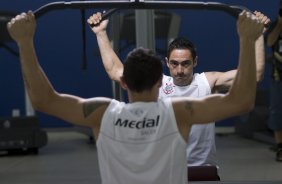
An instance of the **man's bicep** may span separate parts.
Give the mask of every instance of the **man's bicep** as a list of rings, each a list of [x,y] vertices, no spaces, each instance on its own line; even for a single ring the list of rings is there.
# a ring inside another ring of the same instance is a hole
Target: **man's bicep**
[[[73,124],[85,126],[91,126],[95,123],[99,116],[99,113],[95,113],[96,117],[95,119],[93,113],[96,112],[103,104],[104,106],[109,104],[109,100],[106,98],[98,98],[84,99],[75,96],[62,94],[63,95],[60,95],[59,99],[53,102],[50,108],[51,109],[49,114],[53,115],[70,123]]]
[[[237,70],[230,70],[232,71],[222,72],[217,72],[216,79],[213,87],[212,88],[212,93],[224,93],[228,92],[228,91],[233,83],[234,80],[237,72]]]

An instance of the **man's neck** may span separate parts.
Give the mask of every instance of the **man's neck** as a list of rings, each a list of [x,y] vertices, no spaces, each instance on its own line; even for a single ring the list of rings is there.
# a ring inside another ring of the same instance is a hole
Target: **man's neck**
[[[139,93],[130,91],[131,92],[128,92],[129,101],[130,103],[139,102],[156,102],[158,99],[158,92],[159,91],[155,92],[153,90],[151,91],[144,91]]]

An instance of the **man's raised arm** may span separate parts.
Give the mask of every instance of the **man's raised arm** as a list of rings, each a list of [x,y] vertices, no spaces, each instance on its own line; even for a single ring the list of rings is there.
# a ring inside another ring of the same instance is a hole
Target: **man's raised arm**
[[[231,70],[226,72],[207,72],[206,75],[212,88],[213,92],[220,92],[224,93],[228,91],[230,88],[234,80],[237,70],[236,68],[235,70]],[[264,37],[263,33],[267,30],[266,29],[265,27],[263,32],[256,41],[255,44],[255,48],[256,68],[256,74],[257,82],[258,82],[262,81],[264,76],[265,62],[265,54]],[[270,23],[270,19],[262,13],[257,11],[253,12],[258,19],[258,20],[265,25],[266,25]]]
[[[179,122],[185,123],[190,122],[190,124],[199,123],[203,123],[212,121],[216,121],[231,117],[236,116],[249,111],[254,107],[255,98],[256,94],[256,75],[255,52],[255,42],[262,33],[264,26],[255,16],[250,13],[244,12],[240,14],[240,15],[237,21],[237,28],[239,36],[240,46],[239,60],[238,71],[235,78],[230,90],[227,94],[223,95],[218,94],[207,97],[201,99],[193,100],[186,98],[179,98],[176,100],[174,100],[174,106],[175,112],[178,118]],[[184,116],[187,119],[183,119]],[[186,116],[182,115],[186,114]]]
[[[87,20],[88,24],[92,25],[96,25],[91,28],[92,30],[96,35],[97,40],[104,67],[108,75],[111,79],[115,81],[120,82],[120,77],[122,76],[123,70],[123,64],[118,57],[112,48],[108,37],[107,34],[106,30],[109,20],[104,20],[101,22],[102,15],[99,11],[98,13],[94,14]]]
[[[76,96],[65,94],[61,94],[54,90],[54,89],[44,72],[39,63],[38,60],[34,45],[34,36],[36,28],[36,21],[33,13],[30,11],[27,13],[23,13],[11,19],[11,21],[7,24],[7,28],[11,36],[15,41],[19,48],[20,58],[20,62],[25,86],[29,96],[32,104],[35,110],[60,118],[71,123],[88,126],[92,126],[95,122],[103,114],[98,114],[94,117],[92,113],[97,109],[102,107],[104,109],[109,103],[109,99],[91,99],[91,103],[87,100]]]

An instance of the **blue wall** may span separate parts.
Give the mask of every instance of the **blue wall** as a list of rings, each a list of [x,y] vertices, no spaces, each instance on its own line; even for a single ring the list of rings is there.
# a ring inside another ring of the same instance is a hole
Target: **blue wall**
[[[81,70],[82,58],[81,22],[79,10],[63,10],[49,12],[38,19],[36,36],[35,40],[36,48],[40,62],[47,75],[57,91],[71,94],[87,98],[95,96],[105,96],[112,97],[111,81],[108,78],[102,66],[97,46],[96,39],[92,32],[87,27],[87,70]],[[235,18],[224,12],[203,10],[198,11],[192,10],[177,10],[176,12],[182,16],[182,20],[180,36],[184,36],[196,43],[199,57],[199,63],[195,72],[210,71],[224,71],[233,69],[237,66],[238,54],[238,43]],[[2,48],[0,48],[0,117],[10,117],[12,109],[16,108],[20,109],[22,114],[25,114],[24,101],[24,91],[18,58]],[[279,0],[221,0],[223,3],[235,5],[242,5],[252,10],[258,10],[263,12],[274,20],[278,11]],[[29,0],[1,0],[0,5],[0,11],[10,11],[18,13],[29,10],[34,10],[52,1],[44,0],[39,0],[35,1]],[[71,126],[67,123],[62,121],[40,113],[38,113],[42,127]],[[267,66],[265,79],[259,86],[263,88],[268,88],[269,70]],[[9,46],[16,50],[18,49],[14,43],[8,43]],[[98,10],[86,10],[87,17],[93,12]],[[120,53],[122,58],[125,56],[126,52]],[[268,54],[270,49],[267,49]]]

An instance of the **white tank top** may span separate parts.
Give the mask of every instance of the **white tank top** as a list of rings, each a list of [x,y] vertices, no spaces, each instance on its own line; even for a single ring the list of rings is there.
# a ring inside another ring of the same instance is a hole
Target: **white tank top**
[[[183,184],[187,183],[186,149],[187,144],[179,132],[172,107],[170,98],[149,103],[139,102],[131,103],[127,104],[113,100],[112,101],[103,116],[97,143],[100,172],[103,184]]]
[[[187,153],[187,165],[190,166],[213,165],[217,165],[216,151],[215,142],[215,127],[214,122],[210,122],[212,123],[206,124],[194,125],[192,126],[188,140]],[[173,82],[173,78],[169,76],[163,75],[162,87],[160,88],[159,97],[161,98],[181,96],[187,96],[196,98],[199,97],[203,97],[211,94],[211,89],[204,73],[199,74],[195,73],[191,84],[187,86],[176,86]]]

